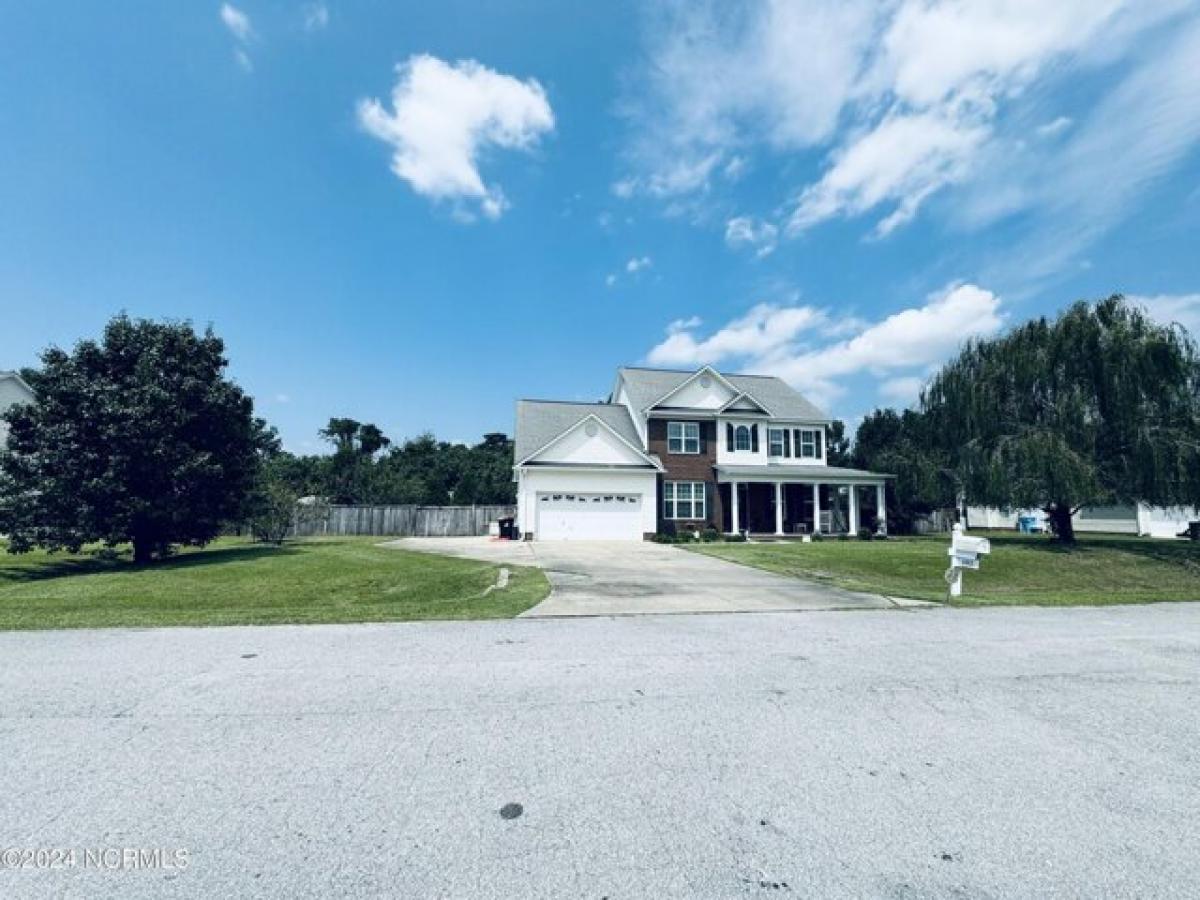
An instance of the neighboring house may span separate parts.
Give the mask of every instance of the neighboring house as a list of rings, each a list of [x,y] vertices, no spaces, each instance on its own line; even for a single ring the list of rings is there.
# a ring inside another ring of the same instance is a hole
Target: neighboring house
[[[1184,507],[1158,507],[1143,503],[1135,505],[1123,505],[1083,507],[1073,515],[1073,524],[1076,531],[1086,533],[1114,533],[1133,534],[1158,538],[1174,538],[1186,531],[1190,522],[1200,520],[1200,509]],[[967,521],[970,528],[1016,528],[1018,515],[1033,516],[1043,528],[1048,528],[1045,513],[1039,509],[1007,511],[989,507],[967,507]]]
[[[884,474],[826,465],[828,416],[777,377],[724,375],[706,365],[695,372],[621,367],[608,400],[597,404],[524,399],[517,402],[514,467],[518,501],[518,527],[527,539],[641,539],[661,531],[715,528],[726,533],[748,532],[762,534],[857,533],[860,527],[885,528]]]
[[[0,414],[11,406],[16,404],[33,403],[35,398],[34,392],[17,372],[0,371]],[[0,420],[0,451],[6,446],[8,432],[8,425]]]

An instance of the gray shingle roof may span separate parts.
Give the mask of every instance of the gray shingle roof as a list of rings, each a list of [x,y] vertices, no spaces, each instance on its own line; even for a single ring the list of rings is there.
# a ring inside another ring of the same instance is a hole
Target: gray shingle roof
[[[822,422],[829,421],[829,416],[781,379],[773,376],[719,374],[740,391],[747,393],[765,405],[775,417]],[[620,367],[619,372],[623,379],[633,406],[641,411],[676,388],[693,375],[696,371],[650,369],[633,367]]]
[[[538,400],[517,400],[514,446],[514,456],[517,463],[534,453],[589,415],[594,415],[635,447],[640,448],[642,443],[627,409],[623,405],[604,403],[584,403]]]

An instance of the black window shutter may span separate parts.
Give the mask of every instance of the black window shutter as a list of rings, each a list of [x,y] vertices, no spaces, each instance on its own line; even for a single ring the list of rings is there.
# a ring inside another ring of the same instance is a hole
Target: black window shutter
[[[751,433],[751,451],[755,453],[759,452],[758,427],[756,423],[751,425],[750,429]]]
[[[791,440],[790,442],[791,433],[790,429],[784,429],[783,434],[783,449],[785,457],[791,457],[792,454],[791,449]]]
[[[822,450],[822,443],[823,429],[814,430],[815,457],[819,458],[823,455]]]
[[[707,452],[706,448],[708,428],[707,423],[701,422],[698,426],[698,449],[700,454],[703,455]]]
[[[704,481],[705,491],[704,497],[705,503],[705,520],[710,522],[714,521],[713,516],[713,490],[714,486],[712,482]]]
[[[734,452],[734,426],[730,423],[726,423],[727,450],[730,452]]]

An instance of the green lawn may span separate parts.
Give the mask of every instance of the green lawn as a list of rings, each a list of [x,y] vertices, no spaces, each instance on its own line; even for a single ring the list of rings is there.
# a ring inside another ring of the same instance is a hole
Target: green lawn
[[[1077,547],[1065,550],[1044,536],[1019,536],[1010,532],[971,532],[992,539],[992,553],[982,559],[981,570],[964,573],[964,594],[957,605],[1094,605],[1200,599],[1200,544],[1118,536],[1081,536]],[[885,542],[847,541],[706,544],[688,545],[688,549],[782,574],[830,583],[847,589],[927,600],[946,600],[945,573],[949,535],[937,537],[891,539]]]
[[[228,538],[144,568],[133,567],[126,552],[112,559],[103,554],[7,554],[0,548],[0,629],[132,626],[372,622],[429,619],[507,618],[515,615],[545,598],[550,588],[542,571],[532,568],[511,568],[508,588],[483,592],[497,581],[498,567],[486,563],[377,547],[378,539],[345,538],[296,541],[277,548]]]

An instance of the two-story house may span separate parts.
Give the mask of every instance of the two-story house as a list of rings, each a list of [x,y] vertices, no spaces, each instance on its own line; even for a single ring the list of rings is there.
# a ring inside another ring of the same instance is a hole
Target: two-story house
[[[524,399],[517,402],[514,473],[518,488],[518,526],[527,539],[640,539],[662,531],[713,527],[726,533],[790,535],[818,532],[856,534],[861,526],[885,529],[885,474],[827,465],[827,415],[782,380],[770,376],[725,375],[706,365],[695,372],[621,367],[607,401],[594,404]]]

